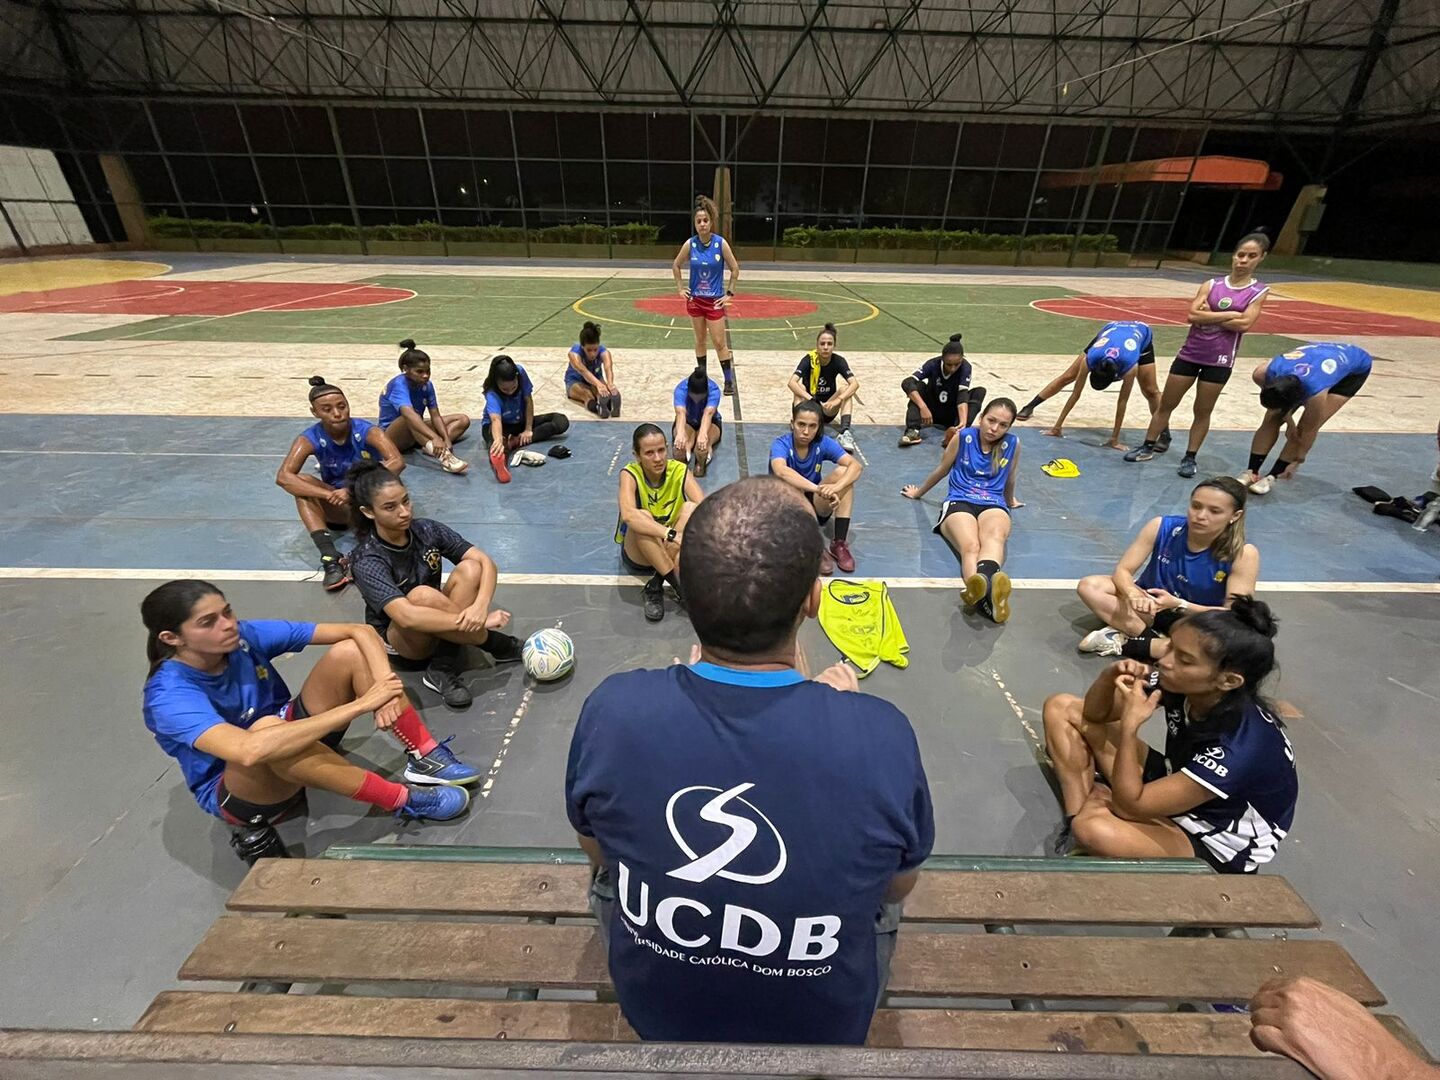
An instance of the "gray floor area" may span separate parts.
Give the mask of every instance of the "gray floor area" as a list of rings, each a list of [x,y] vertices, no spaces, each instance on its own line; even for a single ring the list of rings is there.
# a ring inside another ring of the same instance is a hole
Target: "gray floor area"
[[[226,830],[196,809],[173,766],[144,732],[137,703],[145,666],[137,603],[153,582],[2,581],[0,605],[7,614],[0,688],[8,753],[0,761],[0,845],[6,854],[0,882],[0,1024],[18,1027],[126,1028],[156,993],[176,985],[174,974],[244,871],[225,844]],[[1434,1009],[1440,954],[1433,899],[1440,894],[1440,787],[1431,735],[1440,695],[1434,643],[1435,596],[1297,593],[1269,596],[1283,622],[1279,642],[1284,676],[1272,690],[1304,713],[1291,727],[1303,783],[1296,825],[1274,865],[1323,916],[1326,932],[1350,949],[1421,1038],[1440,1048],[1440,1017]],[[1035,854],[1054,827],[1058,810],[1034,755],[1040,704],[1050,691],[1084,689],[1100,664],[1075,652],[1082,610],[1069,592],[1023,592],[1010,625],[1001,630],[961,615],[950,592],[901,590],[894,597],[912,644],[909,670],[879,669],[863,687],[902,706],[916,726],[933,790],[940,852]],[[570,730],[583,698],[608,673],[634,666],[659,666],[687,653],[692,637],[683,615],[651,627],[640,618],[638,590],[574,586],[506,587],[502,597],[522,632],[557,623],[576,638],[580,663],[570,680],[536,690],[497,771],[492,793],[459,822],[418,828],[322,795],[312,799],[310,821],[285,828],[313,854],[339,841],[571,845],[562,805],[563,768]],[[476,763],[493,761],[526,690],[522,673],[510,668],[473,674],[476,704],[466,713],[449,712],[424,690],[418,695],[436,735],[458,734],[453,747]],[[351,606],[307,584],[249,583],[226,588],[242,617],[342,618]],[[365,736],[361,722],[346,747],[381,770],[394,770],[401,755],[381,737]],[[837,658],[813,623],[802,640],[816,668]],[[294,689],[309,662],[303,655],[279,665]]]

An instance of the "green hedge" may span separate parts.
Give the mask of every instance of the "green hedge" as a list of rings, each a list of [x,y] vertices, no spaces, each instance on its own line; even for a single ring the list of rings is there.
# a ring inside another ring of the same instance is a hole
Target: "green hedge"
[[[392,224],[366,227],[364,233],[367,239],[383,241],[459,242],[536,243],[643,245],[658,243],[660,228],[653,225],[629,223],[607,227],[596,224],[563,225],[528,230],[516,227],[494,226],[445,226],[432,222],[420,222],[413,225]],[[157,238],[254,239],[359,240],[361,231],[354,226],[341,224],[280,226],[272,230],[267,223],[156,216],[148,219],[149,232]]]
[[[782,246],[802,248],[831,249],[1010,251],[1069,251],[1075,244],[1074,234],[1032,234],[1025,236],[961,230],[931,230],[888,228],[838,229],[806,226],[787,228],[782,235]],[[1111,252],[1118,249],[1118,238],[1111,234],[1080,234],[1078,250],[1089,252]]]

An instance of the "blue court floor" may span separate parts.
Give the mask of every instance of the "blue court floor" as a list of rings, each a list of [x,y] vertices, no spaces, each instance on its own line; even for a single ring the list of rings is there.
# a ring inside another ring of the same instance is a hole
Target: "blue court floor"
[[[7,512],[0,526],[0,567],[285,570],[313,569],[316,553],[295,516],[293,500],[274,485],[275,470],[303,422],[291,419],[15,415],[0,426]],[[1428,436],[1324,433],[1298,478],[1251,502],[1246,535],[1260,547],[1265,582],[1434,582],[1440,570],[1440,529],[1420,535],[1392,518],[1378,517],[1350,489],[1364,483],[1410,497],[1425,489],[1436,451]],[[444,521],[492,554],[504,574],[611,575],[620,572],[613,538],[618,470],[630,459],[629,435],[637,418],[620,421],[575,423],[565,439],[575,456],[534,469],[518,468],[510,486],[497,485],[473,436],[458,447],[474,463],[467,476],[448,476],[414,454],[404,475],[420,514]],[[1007,568],[1016,578],[1058,581],[1109,570],[1139,526],[1154,515],[1183,512],[1192,482],[1176,476],[1180,448],[1147,464],[1127,464],[1092,431],[1076,430],[1060,441],[1022,425],[1019,497]],[[945,490],[943,480],[921,504],[902,498],[901,485],[922,480],[939,457],[938,436],[912,449],[898,449],[896,428],[856,428],[866,473],[858,485],[852,540],[860,577],[954,577],[957,567],[944,542],[929,532]],[[777,426],[731,423],[703,487],[713,489],[743,475],[764,472]],[[1242,470],[1249,449],[1246,432],[1213,432],[1200,456],[1201,476]],[[1050,479],[1039,467],[1054,456],[1069,456],[1083,472],[1077,479]]]

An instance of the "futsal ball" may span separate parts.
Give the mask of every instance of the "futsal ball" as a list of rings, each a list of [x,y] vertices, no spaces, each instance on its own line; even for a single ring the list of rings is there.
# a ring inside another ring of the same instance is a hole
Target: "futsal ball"
[[[546,682],[557,680],[568,674],[574,666],[575,650],[573,640],[561,630],[554,628],[547,628],[535,632],[525,641],[522,650],[522,658],[526,671],[539,682]]]

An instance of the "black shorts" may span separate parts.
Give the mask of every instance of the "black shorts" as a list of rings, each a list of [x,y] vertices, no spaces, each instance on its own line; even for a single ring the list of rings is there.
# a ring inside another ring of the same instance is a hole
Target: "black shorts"
[[[1369,371],[1365,372],[1353,372],[1347,375],[1329,389],[1329,393],[1348,398],[1352,397],[1362,388],[1369,376]]]
[[[815,492],[806,492],[804,493],[812,508],[816,513],[818,523],[823,526],[833,515],[833,511],[821,516],[818,510],[815,506]]]
[[[1176,358],[1172,363],[1170,370],[1170,374],[1182,377],[1193,378],[1198,378],[1201,382],[1222,385],[1228,382],[1233,372],[1233,367],[1223,367],[1208,365],[1202,365]]]
[[[622,543],[620,547],[620,556],[621,562],[625,569],[630,572],[636,574],[644,574],[649,575],[655,572],[653,567],[643,564],[637,562],[629,556]]]
[[[941,534],[941,526],[948,517],[958,513],[966,513],[977,519],[987,510],[1001,510],[1009,516],[1010,512],[1008,508],[989,504],[981,504],[960,500],[943,502],[941,514],[932,531],[937,534]]]
[[[1142,366],[1153,365],[1156,363],[1153,344],[1148,345],[1142,351],[1137,362],[1137,366]]]
[[[1163,779],[1172,774],[1169,765],[1163,753],[1149,747],[1142,768],[1142,784],[1149,784]],[[1198,836],[1184,832],[1195,857],[1205,862],[1218,872],[1227,873],[1235,873],[1234,869],[1223,865],[1214,855]]]
[[[273,825],[292,818],[304,810],[306,803],[306,790],[302,788],[289,798],[276,804],[257,804],[241,799],[228,791],[222,777],[215,791],[219,817],[228,824],[238,826],[248,824],[259,816],[267,824]],[[297,694],[281,713],[287,721],[303,720],[311,717],[301,698]],[[325,736],[319,741],[337,751],[345,733],[345,728]]]

